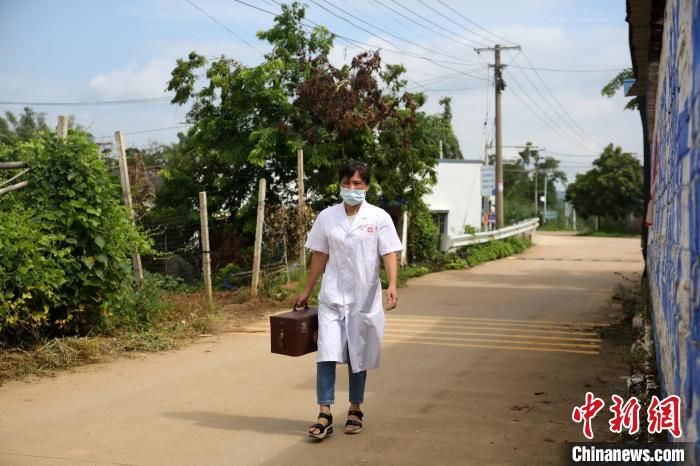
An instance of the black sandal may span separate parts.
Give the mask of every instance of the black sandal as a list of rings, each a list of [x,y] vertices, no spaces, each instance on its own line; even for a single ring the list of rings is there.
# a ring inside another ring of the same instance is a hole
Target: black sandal
[[[352,410],[348,412],[348,416],[356,416],[360,420],[348,419],[345,424],[345,434],[359,434],[362,430],[363,423],[362,422],[363,416],[363,412],[359,411]],[[356,426],[358,429],[349,430],[346,428],[349,426]]]
[[[333,433],[333,429],[332,424],[333,420],[332,415],[321,412],[318,416],[318,418],[322,418],[327,420],[329,424],[325,425],[318,423],[314,424],[309,427],[311,429],[317,429],[320,431],[317,435],[311,432],[307,432],[309,436],[321,440]]]

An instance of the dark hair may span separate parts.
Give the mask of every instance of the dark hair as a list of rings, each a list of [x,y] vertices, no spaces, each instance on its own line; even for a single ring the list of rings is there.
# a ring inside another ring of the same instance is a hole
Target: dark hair
[[[339,173],[339,181],[341,184],[343,180],[352,178],[356,172],[368,187],[370,184],[370,172],[368,168],[364,163],[358,162],[348,162],[341,166]]]

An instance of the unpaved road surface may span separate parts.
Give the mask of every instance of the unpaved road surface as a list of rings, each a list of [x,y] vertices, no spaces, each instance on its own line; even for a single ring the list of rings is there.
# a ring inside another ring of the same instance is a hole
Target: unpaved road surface
[[[610,392],[628,372],[606,343],[600,340],[595,330],[612,319],[607,304],[615,285],[643,270],[638,239],[589,238],[539,233],[536,246],[520,256],[487,264],[469,270],[438,273],[411,281],[409,287],[400,290],[400,306],[389,314],[381,368],[368,374],[364,433],[352,436],[342,434],[346,403],[334,406],[336,434],[320,443],[307,439],[304,429],[316,417],[314,355],[294,359],[270,354],[265,322],[252,325],[248,332],[208,337],[182,350],[89,366],[49,379],[8,383],[0,388],[0,465],[132,464],[136,465],[371,464],[561,464],[564,441],[582,441],[581,427],[571,421],[571,412],[589,390],[608,401]],[[347,372],[339,366],[336,400],[347,400]],[[604,440],[608,416],[601,414],[594,421],[598,440]]]

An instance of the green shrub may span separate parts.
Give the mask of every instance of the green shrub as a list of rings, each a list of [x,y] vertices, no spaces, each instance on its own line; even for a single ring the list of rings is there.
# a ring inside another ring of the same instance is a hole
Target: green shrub
[[[433,219],[431,214],[425,205],[421,205],[415,209],[409,223],[408,232],[407,250],[409,259],[412,263],[429,261],[433,260],[440,254],[439,247],[439,233],[438,228]]]
[[[446,263],[443,267],[443,269],[448,270],[459,270],[467,268],[469,264],[466,260],[459,258],[454,261]]]
[[[12,248],[3,250],[3,270],[14,270],[19,276],[10,282],[4,281],[0,290],[4,296],[11,294],[14,298],[10,319],[6,309],[0,317],[0,339],[5,340],[13,336],[20,337],[25,330],[36,336],[41,330],[51,336],[86,333],[89,329],[102,323],[105,311],[121,312],[124,308],[112,306],[114,300],[129,287],[132,279],[131,255],[134,250],[148,250],[148,243],[134,225],[121,201],[120,187],[109,173],[95,145],[80,131],[71,131],[66,142],[49,133],[13,148],[0,147],[0,157],[10,154],[17,159],[26,161],[30,168],[27,175],[28,187],[5,196],[1,203],[5,208],[12,203],[20,214],[10,214],[3,217],[2,231],[25,228],[31,229],[30,241],[22,241]],[[36,279],[30,275],[40,268],[57,275],[46,281],[43,291],[37,290]],[[47,315],[39,320],[33,317],[39,310]],[[43,262],[36,259],[38,253],[44,257]],[[16,299],[30,294],[31,298]]]
[[[234,286],[239,288],[250,285],[251,281],[251,275],[243,273],[247,271],[239,265],[232,262],[218,270],[212,277],[213,286],[219,289],[224,289],[223,285],[225,281]]]
[[[487,243],[469,246],[463,246],[457,250],[457,254],[461,257],[465,258],[466,262],[470,267],[486,262],[495,260],[519,253],[530,247],[532,242],[525,238],[513,238],[500,240],[493,240]]]
[[[526,219],[536,217],[533,202],[515,198],[516,199],[508,199],[507,197],[505,204],[504,202],[505,208],[504,215],[505,225],[510,225]]]
[[[0,211],[0,328],[7,331],[6,339],[16,340],[24,333],[28,333],[38,338],[41,328],[48,325],[50,308],[56,300],[56,291],[67,281],[64,270],[60,268],[59,259],[68,252],[67,248],[59,249],[58,243],[62,240],[61,236],[44,233],[31,212],[16,207],[9,211]]]

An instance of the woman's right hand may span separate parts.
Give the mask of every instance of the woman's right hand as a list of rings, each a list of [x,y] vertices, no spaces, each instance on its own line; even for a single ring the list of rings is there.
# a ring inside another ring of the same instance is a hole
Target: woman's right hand
[[[308,301],[310,294],[310,292],[305,291],[301,291],[303,292],[297,296],[295,303],[295,308],[304,308],[308,305]]]

